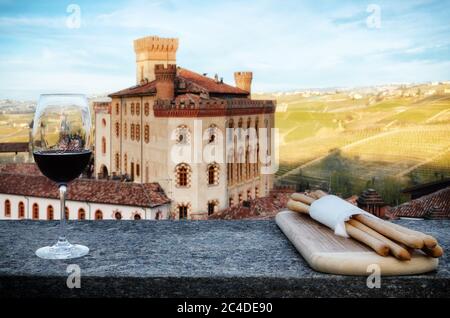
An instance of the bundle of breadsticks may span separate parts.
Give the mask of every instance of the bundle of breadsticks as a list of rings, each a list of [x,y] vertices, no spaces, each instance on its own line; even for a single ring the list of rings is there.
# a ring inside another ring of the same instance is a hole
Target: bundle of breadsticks
[[[419,249],[428,256],[436,258],[443,255],[443,250],[434,237],[372,216],[361,210],[361,214],[353,214],[344,224],[346,235],[368,246],[381,256],[387,256],[391,254],[399,260],[411,260],[411,255],[415,249]],[[310,215],[311,206],[316,200],[316,206],[320,200],[326,196],[330,197],[324,192],[319,190],[311,192],[307,195],[302,193],[296,193],[292,194],[287,206],[290,210]],[[326,211],[326,213],[333,213],[333,211]],[[343,200],[333,196],[337,200]],[[338,205],[341,202],[337,201]],[[314,217],[311,212],[311,217]]]

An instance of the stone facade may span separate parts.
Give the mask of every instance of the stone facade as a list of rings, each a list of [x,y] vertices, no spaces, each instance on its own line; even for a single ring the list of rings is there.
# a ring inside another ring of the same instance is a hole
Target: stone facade
[[[137,78],[138,85],[112,94],[109,108],[95,105],[96,127],[95,173],[99,178],[115,175],[125,175],[137,183],[158,182],[172,201],[172,218],[201,219],[212,213],[248,199],[267,195],[273,184],[273,175],[260,174],[261,163],[249,163],[247,159],[251,157],[258,158],[257,145],[250,146],[245,133],[227,134],[227,129],[274,128],[274,101],[256,101],[250,99],[251,72],[239,72],[235,73],[237,88],[219,81],[175,66],[178,39],[163,39],[156,37],[135,40],[135,47],[138,73]],[[214,149],[217,153],[213,160],[206,160],[202,154],[205,149]],[[180,150],[187,160],[174,160]],[[169,58],[165,63],[161,63],[162,49]],[[103,153],[102,140],[106,140],[106,153]],[[271,137],[268,133],[269,145]]]

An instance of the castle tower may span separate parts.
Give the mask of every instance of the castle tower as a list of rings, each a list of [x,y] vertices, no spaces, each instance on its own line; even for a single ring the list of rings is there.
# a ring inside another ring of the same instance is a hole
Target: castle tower
[[[178,39],[174,38],[162,38],[155,36],[149,36],[147,37],[141,38],[134,41],[134,48],[136,56],[136,84],[140,84],[146,81],[153,81],[155,78],[155,74],[154,70],[156,64],[161,64],[165,65],[172,64],[176,64],[176,54],[178,47]]]
[[[251,93],[251,86],[253,73],[251,72],[235,72],[234,74],[235,82],[237,87],[250,93]]]
[[[156,82],[156,91],[157,89],[156,97],[157,99],[170,100],[174,98],[174,83],[176,75],[177,69],[176,64],[168,64],[166,68],[163,64],[157,64],[154,69]]]

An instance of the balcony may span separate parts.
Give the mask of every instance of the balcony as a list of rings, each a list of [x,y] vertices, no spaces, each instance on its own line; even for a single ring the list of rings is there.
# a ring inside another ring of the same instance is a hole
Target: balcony
[[[68,237],[71,242],[86,244],[91,250],[87,257],[66,261],[50,261],[37,258],[33,253],[37,248],[54,243],[58,229],[58,223],[54,221],[0,221],[0,297],[201,297],[448,297],[450,288],[449,256],[450,240],[449,234],[450,221],[422,221],[400,220],[400,224],[435,235],[447,253],[441,258],[438,271],[418,276],[382,277],[381,288],[368,289],[365,277],[353,277],[323,274],[311,270],[273,221],[69,221],[68,226]],[[78,264],[81,270],[81,288],[69,289],[66,284],[67,276],[66,269],[69,264]]]

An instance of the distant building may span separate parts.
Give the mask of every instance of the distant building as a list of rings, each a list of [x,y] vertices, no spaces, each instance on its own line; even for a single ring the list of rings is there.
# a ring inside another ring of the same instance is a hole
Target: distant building
[[[175,219],[185,219],[204,218],[217,211],[255,197],[266,196],[272,187],[274,175],[260,174],[260,145],[250,146],[244,135],[226,135],[226,128],[255,128],[258,133],[258,128],[274,128],[275,102],[270,100],[252,100],[250,96],[253,72],[238,72],[234,74],[236,87],[226,84],[217,76],[210,78],[176,65],[176,55],[179,40],[155,37],[146,37],[133,41],[136,55],[136,85],[109,95],[113,101],[109,103],[95,103],[95,173],[98,179],[114,178],[125,176],[136,183],[158,182],[172,200],[172,214]],[[223,162],[173,162],[171,150],[176,145],[188,152],[194,153],[196,143],[204,146],[217,144],[219,136],[223,136],[231,147],[222,150],[227,156]],[[193,134],[200,120],[201,132],[207,139]],[[250,163],[249,157],[257,156],[256,163]],[[263,155],[270,155],[270,149]]]
[[[383,200],[376,190],[372,189],[366,189],[356,200],[357,206],[362,209],[376,216],[381,218],[385,218],[385,213],[387,208],[387,204]]]
[[[70,220],[89,220],[112,219],[122,220],[159,219],[168,219],[170,210],[170,200],[159,185],[155,183],[145,184],[140,184],[114,181],[85,179],[77,179],[69,184],[66,203],[66,218]],[[26,167],[22,169],[30,174],[10,173],[0,170],[0,219],[5,220],[29,219],[36,220],[48,220],[59,219],[60,213],[60,203],[57,185],[42,175],[36,174]],[[14,170],[14,165],[9,167]]]
[[[421,197],[435,192],[445,188],[450,187],[450,178],[446,178],[448,179],[444,179],[431,182],[418,185],[409,187],[402,190],[402,193],[409,195],[411,200],[416,199]]]

